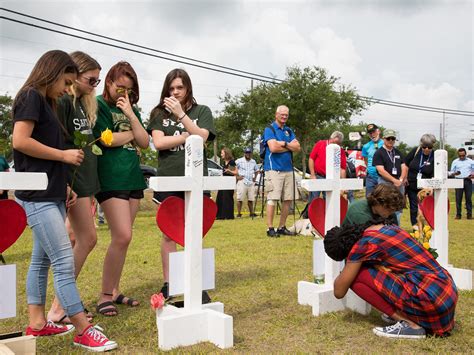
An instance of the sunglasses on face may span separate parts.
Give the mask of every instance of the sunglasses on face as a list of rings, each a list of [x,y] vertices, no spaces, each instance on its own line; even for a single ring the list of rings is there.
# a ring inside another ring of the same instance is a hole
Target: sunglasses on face
[[[87,83],[91,86],[93,87],[97,87],[101,81],[99,78],[89,77],[82,76],[82,78],[86,79]]]
[[[434,146],[424,145],[420,148],[425,149],[432,149],[433,147]]]
[[[397,139],[394,137],[387,137],[385,139],[390,141],[394,141]]]

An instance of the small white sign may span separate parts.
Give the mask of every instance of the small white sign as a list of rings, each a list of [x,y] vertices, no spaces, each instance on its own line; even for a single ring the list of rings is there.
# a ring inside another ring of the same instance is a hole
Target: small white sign
[[[185,272],[184,265],[185,257],[184,250],[179,252],[174,252],[169,254],[169,295],[172,296],[184,294]],[[215,289],[215,269],[214,248],[208,248],[206,249],[202,249],[202,284],[203,290]]]
[[[359,132],[350,132],[349,135],[349,140],[352,141],[356,141],[361,139],[361,136]]]
[[[0,296],[0,319],[16,317],[16,265],[0,265],[0,283],[1,287]]]

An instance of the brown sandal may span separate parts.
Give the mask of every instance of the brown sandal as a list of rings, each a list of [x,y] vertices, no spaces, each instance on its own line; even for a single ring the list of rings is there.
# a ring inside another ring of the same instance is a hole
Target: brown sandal
[[[110,317],[119,315],[118,314],[118,311],[113,302],[109,301],[104,301],[106,302],[101,303],[96,306],[96,310],[99,314]]]
[[[113,302],[116,304],[122,304],[127,305],[131,307],[135,307],[139,306],[139,305],[138,301],[130,297],[124,296],[123,294],[119,294],[115,300]],[[125,298],[129,298],[128,299],[125,303],[124,300]],[[134,304],[134,302],[137,302],[137,304]]]

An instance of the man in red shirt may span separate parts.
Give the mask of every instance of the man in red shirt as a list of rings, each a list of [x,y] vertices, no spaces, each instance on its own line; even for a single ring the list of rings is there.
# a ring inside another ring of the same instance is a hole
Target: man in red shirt
[[[343,141],[344,137],[343,133],[338,131],[334,131],[328,140],[321,140],[316,143],[313,148],[309,158],[308,165],[310,171],[311,179],[326,179],[326,148],[328,144],[334,144],[341,145]],[[346,178],[346,155],[342,147],[341,150],[341,161],[340,178]],[[309,202],[313,200],[314,198],[318,198],[320,194],[320,191],[315,191],[310,194]],[[323,198],[325,198],[325,194],[323,191]]]

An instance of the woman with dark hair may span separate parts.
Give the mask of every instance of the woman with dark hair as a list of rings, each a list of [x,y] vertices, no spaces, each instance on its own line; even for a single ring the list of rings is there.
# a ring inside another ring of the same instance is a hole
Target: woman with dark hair
[[[68,170],[69,181],[74,180],[73,188],[77,196],[76,203],[69,208],[66,223],[74,252],[75,274],[77,278],[89,254],[96,245],[97,235],[91,211],[94,205],[94,196],[100,189],[97,171],[97,158],[89,147],[84,150],[84,159],[80,167],[70,166]],[[98,62],[86,53],[77,51],[69,54],[78,67],[79,73],[67,95],[63,95],[58,101],[58,116],[66,131],[65,146],[69,149],[77,148],[74,143],[75,132],[80,132],[88,136],[88,142],[95,141],[92,131],[97,115],[97,103],[95,92],[95,88],[100,82],[99,76],[101,68]],[[67,323],[70,321],[55,297],[47,318],[54,321]],[[87,311],[89,319],[92,315]]]
[[[125,304],[132,307],[138,306],[139,302],[122,294],[119,285],[128,248],[132,238],[132,228],[139,206],[140,201],[144,196],[143,191],[146,187],[145,181],[140,169],[140,148],[147,148],[149,144],[149,136],[142,124],[139,112],[135,105],[139,99],[139,88],[137,76],[131,65],[126,62],[119,62],[110,69],[106,76],[103,94],[97,97],[98,105],[97,121],[93,129],[96,138],[100,137],[102,131],[109,129],[113,132],[113,140],[111,146],[102,145],[102,155],[98,156],[98,174],[100,182],[100,192],[95,195],[105,214],[111,234],[111,241],[104,260],[102,280],[102,290],[97,307],[97,312],[106,316],[117,316],[118,311],[114,304]]]
[[[184,69],[174,69],[167,74],[164,82],[159,103],[152,111],[147,129],[152,136],[154,145],[158,151],[158,157],[159,163],[157,176],[184,176],[185,168],[185,153],[184,149],[186,138],[192,135],[200,135],[204,141],[203,174],[207,176],[207,165],[206,142],[214,140],[215,136],[214,122],[211,110],[206,106],[197,104],[193,96],[192,84],[189,76]],[[161,253],[164,281],[161,292],[165,298],[169,297],[168,287],[169,267],[169,252],[176,252],[176,243],[164,234],[161,244]],[[159,204],[170,196],[184,197],[184,192],[154,192],[154,201]],[[203,303],[210,301],[209,296],[203,290]]]
[[[418,203],[418,193],[420,190],[417,186],[417,179],[420,178],[426,179],[433,178],[434,174],[434,145],[436,142],[435,136],[431,134],[424,134],[420,139],[420,143],[418,147],[413,148],[408,154],[405,159],[405,164],[408,168],[408,184],[406,190],[410,206],[410,217],[411,223],[414,229],[418,229],[417,225]]]
[[[29,318],[29,324],[26,330],[26,335],[41,336],[64,335],[76,328],[78,333],[74,339],[74,344],[94,351],[104,351],[116,348],[118,343],[110,340],[87,320],[75,281],[73,252],[64,221],[67,209],[75,205],[77,194],[71,193],[67,181],[67,164],[79,166],[84,158],[84,151],[77,149],[64,149],[64,129],[59,122],[56,112],[56,101],[77,80],[78,68],[69,55],[62,51],[54,50],[46,53],[39,59],[25,83],[15,98],[13,105],[13,142],[15,169],[19,172],[46,172],[48,179],[48,185],[45,191],[17,190],[15,193],[16,199],[26,212],[28,223],[33,233],[33,251],[27,277],[27,295]],[[55,292],[63,309],[73,325],[59,325],[45,319],[45,309],[47,281],[50,265],[53,272]]]
[[[217,194],[216,201],[218,208],[216,219],[222,220],[225,219],[234,219],[234,190],[219,190]],[[229,148],[225,147],[221,151],[221,158],[223,162],[223,176],[238,176],[238,170],[231,151]]]
[[[395,225],[383,225],[383,218],[360,225],[348,225],[331,229],[324,238],[324,247],[328,256],[337,261],[346,260],[345,266],[334,282],[334,294],[336,298],[343,298],[350,287],[359,296],[384,314],[386,320],[395,324],[384,327],[377,327],[372,330],[376,335],[384,337],[416,339],[425,338],[427,334],[446,336],[453,329],[455,308],[458,296],[456,287],[451,276],[420,243],[399,227]]]

